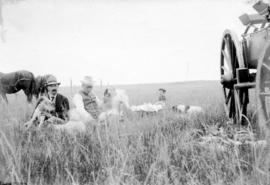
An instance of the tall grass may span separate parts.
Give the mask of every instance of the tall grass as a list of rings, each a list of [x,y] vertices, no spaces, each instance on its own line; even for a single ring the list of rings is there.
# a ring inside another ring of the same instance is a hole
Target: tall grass
[[[121,123],[112,123],[108,127],[100,126],[89,123],[87,133],[70,135],[66,133],[49,129],[39,130],[32,130],[28,132],[24,132],[20,127],[16,126],[11,130],[13,134],[8,136],[3,132],[1,132],[1,143],[0,158],[2,162],[2,166],[5,170],[4,175],[6,181],[28,182],[30,184],[237,184],[240,182],[246,182],[247,178],[252,178],[253,169],[251,168],[253,161],[250,153],[245,153],[232,148],[222,151],[215,147],[200,145],[198,141],[200,135],[204,135],[208,126],[212,126],[209,120],[222,121],[226,120],[223,116],[203,115],[195,119],[180,118],[179,116],[172,113],[167,113],[163,115],[158,115],[153,118],[138,118],[136,122],[128,121]]]
[[[194,117],[184,117],[170,111],[165,111],[153,116],[143,117],[130,113],[123,122],[112,121],[106,126],[88,122],[86,133],[76,133],[70,134],[47,128],[40,130],[33,129],[25,132],[21,125],[30,117],[31,109],[24,100],[12,100],[9,106],[1,105],[0,121],[1,125],[0,140],[0,181],[11,182],[24,182],[30,184],[129,184],[176,184],[200,185],[247,184],[268,184],[267,174],[262,173],[258,167],[258,150],[248,146],[237,147],[233,145],[225,147],[214,143],[206,144],[201,144],[201,137],[207,135],[212,128],[222,125],[229,131],[228,121],[223,111],[221,102],[216,99],[204,105],[206,110],[204,114]],[[202,94],[196,100],[205,102]]]

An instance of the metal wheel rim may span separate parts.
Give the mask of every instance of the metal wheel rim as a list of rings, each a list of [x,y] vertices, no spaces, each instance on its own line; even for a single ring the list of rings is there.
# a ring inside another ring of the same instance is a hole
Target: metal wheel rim
[[[245,66],[242,53],[242,48],[238,39],[236,35],[236,34],[229,30],[226,30],[223,35],[222,40],[221,48],[220,69],[222,88],[225,101],[224,105],[226,113],[229,118],[235,118],[240,117],[241,113],[240,112],[240,106],[237,100],[235,99],[236,97],[234,86],[236,83],[236,68],[241,67],[245,67]],[[225,73],[225,79],[229,80],[230,81],[224,83],[224,79],[223,76]],[[229,69],[231,74],[227,75],[226,74],[226,70]],[[226,67],[224,66],[227,65]]]

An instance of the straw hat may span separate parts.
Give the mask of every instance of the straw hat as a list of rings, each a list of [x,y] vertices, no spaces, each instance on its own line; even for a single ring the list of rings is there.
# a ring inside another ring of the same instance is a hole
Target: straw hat
[[[81,80],[81,83],[85,85],[92,86],[94,85],[95,81],[94,82],[91,76],[86,76],[82,79],[84,80]]]
[[[163,92],[164,94],[166,91],[166,89],[162,88],[159,88],[158,90]]]
[[[57,78],[55,76],[51,75],[49,75],[46,80],[46,82],[45,86],[56,85],[60,85],[61,83],[57,81]]]

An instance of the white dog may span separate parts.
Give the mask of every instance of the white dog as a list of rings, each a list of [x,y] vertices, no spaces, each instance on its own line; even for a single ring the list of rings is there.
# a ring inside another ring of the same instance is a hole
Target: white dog
[[[126,93],[126,91],[122,89],[117,89],[111,88],[105,90],[104,97],[106,97],[107,95],[106,102],[104,99],[103,102],[100,106],[101,108],[101,113],[99,117],[99,121],[102,122],[103,122],[107,119],[112,116],[121,118],[120,119],[120,120],[123,119],[124,114],[124,110],[126,110],[130,108],[129,103],[129,98]]]
[[[198,106],[183,105],[179,104],[181,105],[176,105],[172,107],[173,110],[183,114],[198,114],[203,113],[203,111],[202,107]]]

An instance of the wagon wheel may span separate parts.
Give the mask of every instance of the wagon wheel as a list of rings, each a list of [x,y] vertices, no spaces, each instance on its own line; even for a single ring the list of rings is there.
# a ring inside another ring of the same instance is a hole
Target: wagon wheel
[[[262,129],[259,129],[264,132],[261,136],[266,136],[267,144],[260,156],[259,161],[259,167],[263,167],[265,171],[268,171],[269,167],[269,160],[266,158],[269,158],[270,146],[270,40],[268,40],[260,58],[258,64],[256,78],[256,95],[257,107],[258,119],[258,123]]]
[[[260,58],[257,69],[256,84],[256,96],[258,112],[258,121],[260,125],[270,130],[270,79],[270,42],[268,41],[265,48],[264,49]]]
[[[225,100],[225,109],[227,116],[233,120],[238,123],[242,121],[242,115],[246,116],[248,100],[248,89],[242,89],[236,90],[233,86],[237,83],[236,74],[236,69],[245,67],[243,56],[242,48],[236,34],[229,30],[226,30],[223,35],[221,47],[220,69],[221,77],[221,82],[224,96]]]

